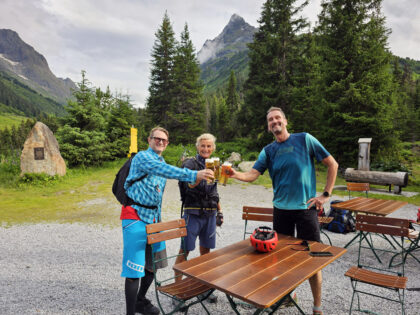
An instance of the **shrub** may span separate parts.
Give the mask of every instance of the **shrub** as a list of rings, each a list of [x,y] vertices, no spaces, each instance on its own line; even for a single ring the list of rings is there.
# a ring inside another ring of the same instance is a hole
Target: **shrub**
[[[20,178],[19,182],[24,183],[28,183],[28,184],[45,186],[46,184],[50,183],[59,179],[59,176],[57,175],[52,176],[45,173],[26,173]]]

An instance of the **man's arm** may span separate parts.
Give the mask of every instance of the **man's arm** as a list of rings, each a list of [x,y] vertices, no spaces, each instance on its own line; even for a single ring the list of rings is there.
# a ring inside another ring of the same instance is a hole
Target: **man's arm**
[[[235,170],[232,167],[231,172],[232,173],[230,177],[233,178],[237,179],[241,181],[248,182],[252,182],[256,180],[261,174],[260,172],[253,168],[250,171],[246,172],[239,172]]]
[[[324,191],[326,191],[331,195],[335,182],[338,170],[338,164],[334,158],[331,155],[321,161],[328,168],[327,171],[327,179],[326,184],[324,188]]]
[[[335,182],[337,174],[338,168],[338,164],[335,160],[330,154],[328,157],[324,158],[321,162],[328,168],[327,171],[327,177],[326,184],[324,188],[324,191],[328,192],[330,196],[331,195]],[[318,210],[322,209],[323,205],[327,200],[328,202],[329,197],[326,197],[321,194],[320,196],[309,199],[307,203],[309,208],[315,205],[317,210]]]

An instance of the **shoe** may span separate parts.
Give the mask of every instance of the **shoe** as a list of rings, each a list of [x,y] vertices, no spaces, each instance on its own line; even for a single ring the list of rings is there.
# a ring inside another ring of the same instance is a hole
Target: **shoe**
[[[280,307],[280,309],[291,307],[293,307],[296,305],[292,302],[292,298],[294,300],[297,305],[298,299],[295,291],[291,299],[289,295],[284,301],[283,301]]]
[[[187,305],[186,307],[185,302],[182,302],[181,306],[180,307],[179,309],[178,307],[178,312],[185,312],[187,309]],[[174,299],[172,299],[172,303],[174,307],[178,306],[180,302]]]
[[[313,310],[313,315],[323,315],[323,312],[320,310]]]
[[[207,298],[205,301],[208,301],[210,303],[217,303],[217,301],[218,297],[212,292]],[[205,294],[202,294],[198,296],[200,299],[204,298],[207,294],[208,293],[203,293]]]
[[[136,313],[140,313],[144,315],[156,315],[160,314],[160,310],[152,304],[150,300],[146,298],[145,298],[138,300],[136,304]]]

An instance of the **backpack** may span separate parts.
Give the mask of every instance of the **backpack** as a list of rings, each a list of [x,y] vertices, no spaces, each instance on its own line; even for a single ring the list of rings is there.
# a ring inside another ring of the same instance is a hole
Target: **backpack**
[[[149,209],[157,209],[157,206],[153,206],[143,205],[138,203],[134,201],[129,197],[127,196],[126,191],[124,187],[125,182],[130,170],[132,160],[135,154],[133,154],[124,164],[117,173],[112,186],[112,191],[116,198],[120,203],[120,204],[124,206],[133,205],[137,205]],[[146,174],[141,177],[135,181],[131,183],[131,185],[135,182],[142,180],[148,175]]]
[[[328,216],[333,218],[333,219],[328,225],[327,223],[326,229],[332,232],[345,234],[349,232],[354,232],[355,230],[355,220],[350,211],[346,210],[342,210],[331,208],[330,212]],[[332,201],[331,204],[340,202],[342,201]]]
[[[181,211],[181,215],[182,217],[183,208],[185,201],[186,191],[186,187],[188,183],[180,181],[178,181],[178,186],[179,188],[182,205]],[[183,168],[185,168],[185,165],[188,160],[193,160],[195,163],[194,171],[199,169],[199,167],[198,163],[195,157],[191,157],[193,158],[188,158],[184,160],[181,166]]]

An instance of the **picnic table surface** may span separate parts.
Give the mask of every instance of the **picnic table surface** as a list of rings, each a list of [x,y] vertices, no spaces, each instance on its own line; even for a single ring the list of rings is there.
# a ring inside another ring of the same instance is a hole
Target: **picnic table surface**
[[[320,251],[331,252],[334,256],[320,257],[309,256],[309,251],[304,251],[305,247],[300,244],[302,240],[289,236],[278,234],[278,244],[273,251],[266,253],[257,252],[250,242],[249,238],[184,262],[174,265],[174,269],[185,275],[198,280],[212,288],[219,290],[232,297],[236,297],[261,309],[270,307],[306,280],[344,254],[347,249],[331,246],[309,240],[311,251]]]

